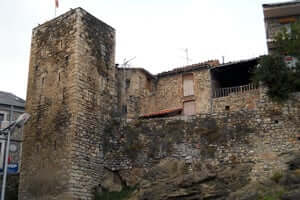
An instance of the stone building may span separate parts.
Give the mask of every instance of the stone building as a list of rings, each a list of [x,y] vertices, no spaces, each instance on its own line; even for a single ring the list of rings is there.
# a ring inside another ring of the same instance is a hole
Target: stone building
[[[2,129],[6,127],[11,123],[9,122],[15,121],[25,110],[25,102],[22,98],[18,97],[13,94],[6,92],[0,91],[0,129]],[[20,157],[21,150],[22,130],[18,129],[15,129],[17,130],[12,134],[11,141],[10,153],[9,158],[10,162],[8,168],[8,172],[11,174],[15,174],[19,173]],[[1,172],[3,169],[4,159],[4,155],[5,141],[6,137],[2,135],[0,135],[0,164]]]
[[[203,116],[216,117],[225,128],[231,127],[235,129],[240,126],[236,122],[259,127],[258,131],[260,135],[265,127],[275,127],[277,136],[284,130],[288,115],[294,116],[298,111],[298,107],[292,104],[283,107],[271,103],[267,100],[264,89],[255,85],[251,81],[251,72],[258,63],[258,58],[221,64],[215,60],[209,61],[180,68],[154,75],[141,68],[121,68],[115,65],[114,57],[115,51],[115,29],[94,17],[81,8],[76,8],[33,29],[26,106],[26,112],[31,113],[31,120],[25,125],[19,195],[19,200],[40,199],[72,199],[89,200],[93,198],[93,189],[102,185],[107,174],[111,174],[118,169],[129,170],[135,167],[144,168],[153,166],[146,155],[142,155],[132,162],[125,154],[112,155],[121,149],[127,147],[123,142],[125,137],[120,129],[120,123],[113,126],[106,125],[122,118],[129,123],[134,119],[142,119],[171,117]],[[264,114],[264,107],[274,110],[283,110],[284,116],[275,120],[281,120],[285,123],[276,123],[268,116]],[[292,148],[297,149],[295,135],[298,130],[297,124],[299,120],[297,115],[289,137],[293,139]],[[169,154],[164,150],[164,145],[159,143],[149,145],[159,148],[159,159]],[[176,143],[179,152],[171,155],[175,157],[185,157],[189,152],[180,150],[180,145]],[[187,144],[188,138],[181,137],[183,149],[192,148],[194,144]],[[224,151],[220,149],[220,158],[228,157],[225,152],[236,152],[232,149]],[[111,145],[111,152],[105,155],[107,144]],[[149,141],[156,141],[151,134],[142,138],[150,137]],[[142,148],[141,144],[132,149]],[[261,164],[256,167],[261,171]],[[117,133],[109,136],[109,132]],[[231,124],[231,118],[236,121]],[[161,126],[155,124],[154,128]],[[181,130],[183,135],[186,130]]]
[[[258,63],[258,57],[252,59],[222,64],[215,60],[175,69],[171,71],[165,72],[155,75],[153,75],[143,69],[119,69],[119,87],[121,99],[120,102],[123,114],[126,114],[128,119],[139,118],[148,118],[179,115],[191,115],[215,112],[219,112],[227,110],[255,109],[256,106],[254,102],[258,87],[251,82],[251,72]]]
[[[27,94],[26,109],[31,115],[31,119],[25,128],[23,147],[19,196],[20,200],[37,199],[44,197],[60,199],[73,199],[77,197],[83,199],[92,199],[91,187],[97,185],[102,173],[101,145],[102,141],[101,136],[105,122],[111,118],[111,112],[117,108],[117,97],[114,59],[115,43],[115,30],[111,27],[92,16],[82,9],[78,8],[66,13],[33,29]]]

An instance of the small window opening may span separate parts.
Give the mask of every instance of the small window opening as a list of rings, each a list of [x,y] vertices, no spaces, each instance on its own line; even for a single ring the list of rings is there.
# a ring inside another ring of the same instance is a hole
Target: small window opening
[[[55,139],[54,144],[54,150],[57,150],[57,144]]]
[[[44,86],[45,78],[43,76],[42,81],[42,86]]]
[[[35,71],[37,71],[39,67],[39,65],[35,65]]]
[[[127,90],[130,86],[130,79],[126,79],[126,88]]]
[[[58,74],[58,80],[60,83],[61,78],[60,75],[60,71]]]
[[[122,108],[122,112],[123,114],[127,114],[127,105],[123,105]]]
[[[277,120],[275,120],[274,123],[277,124],[280,122]]]
[[[230,110],[230,106],[225,106],[225,110],[228,111]]]
[[[146,83],[146,88],[151,92],[152,92],[152,88],[151,79],[149,78],[147,78]]]
[[[65,56],[66,65],[67,64],[69,63],[69,56]]]

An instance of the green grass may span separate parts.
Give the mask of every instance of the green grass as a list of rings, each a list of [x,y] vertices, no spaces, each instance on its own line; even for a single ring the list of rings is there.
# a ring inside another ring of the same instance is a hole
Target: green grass
[[[265,195],[261,198],[259,199],[264,200],[280,200],[284,192],[283,190],[279,191],[275,191],[271,193]]]
[[[135,189],[136,188],[129,187],[125,187],[119,192],[110,192],[106,191],[99,193],[95,193],[95,200],[123,200],[127,199],[130,195]]]

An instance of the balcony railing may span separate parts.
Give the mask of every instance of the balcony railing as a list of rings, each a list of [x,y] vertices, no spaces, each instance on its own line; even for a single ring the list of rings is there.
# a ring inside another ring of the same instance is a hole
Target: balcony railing
[[[251,84],[239,86],[233,87],[223,88],[213,89],[213,98],[217,98],[222,97],[229,96],[229,94],[234,93],[234,94],[241,93],[249,91],[258,89],[258,85],[253,83],[249,83]]]

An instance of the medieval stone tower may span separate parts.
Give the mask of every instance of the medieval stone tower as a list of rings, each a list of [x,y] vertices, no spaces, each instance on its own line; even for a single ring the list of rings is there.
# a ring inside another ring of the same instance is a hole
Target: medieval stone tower
[[[103,168],[103,158],[101,146],[101,135],[103,131],[103,124],[110,119],[110,114],[115,108],[117,101],[114,59],[115,43],[115,32],[113,28],[100,21],[82,9],[78,8],[43,24],[33,29],[32,39],[29,76],[26,106],[26,111],[33,115],[25,129],[24,136],[19,199],[26,200],[54,199],[58,200],[75,199],[92,199],[91,189],[99,184]]]

